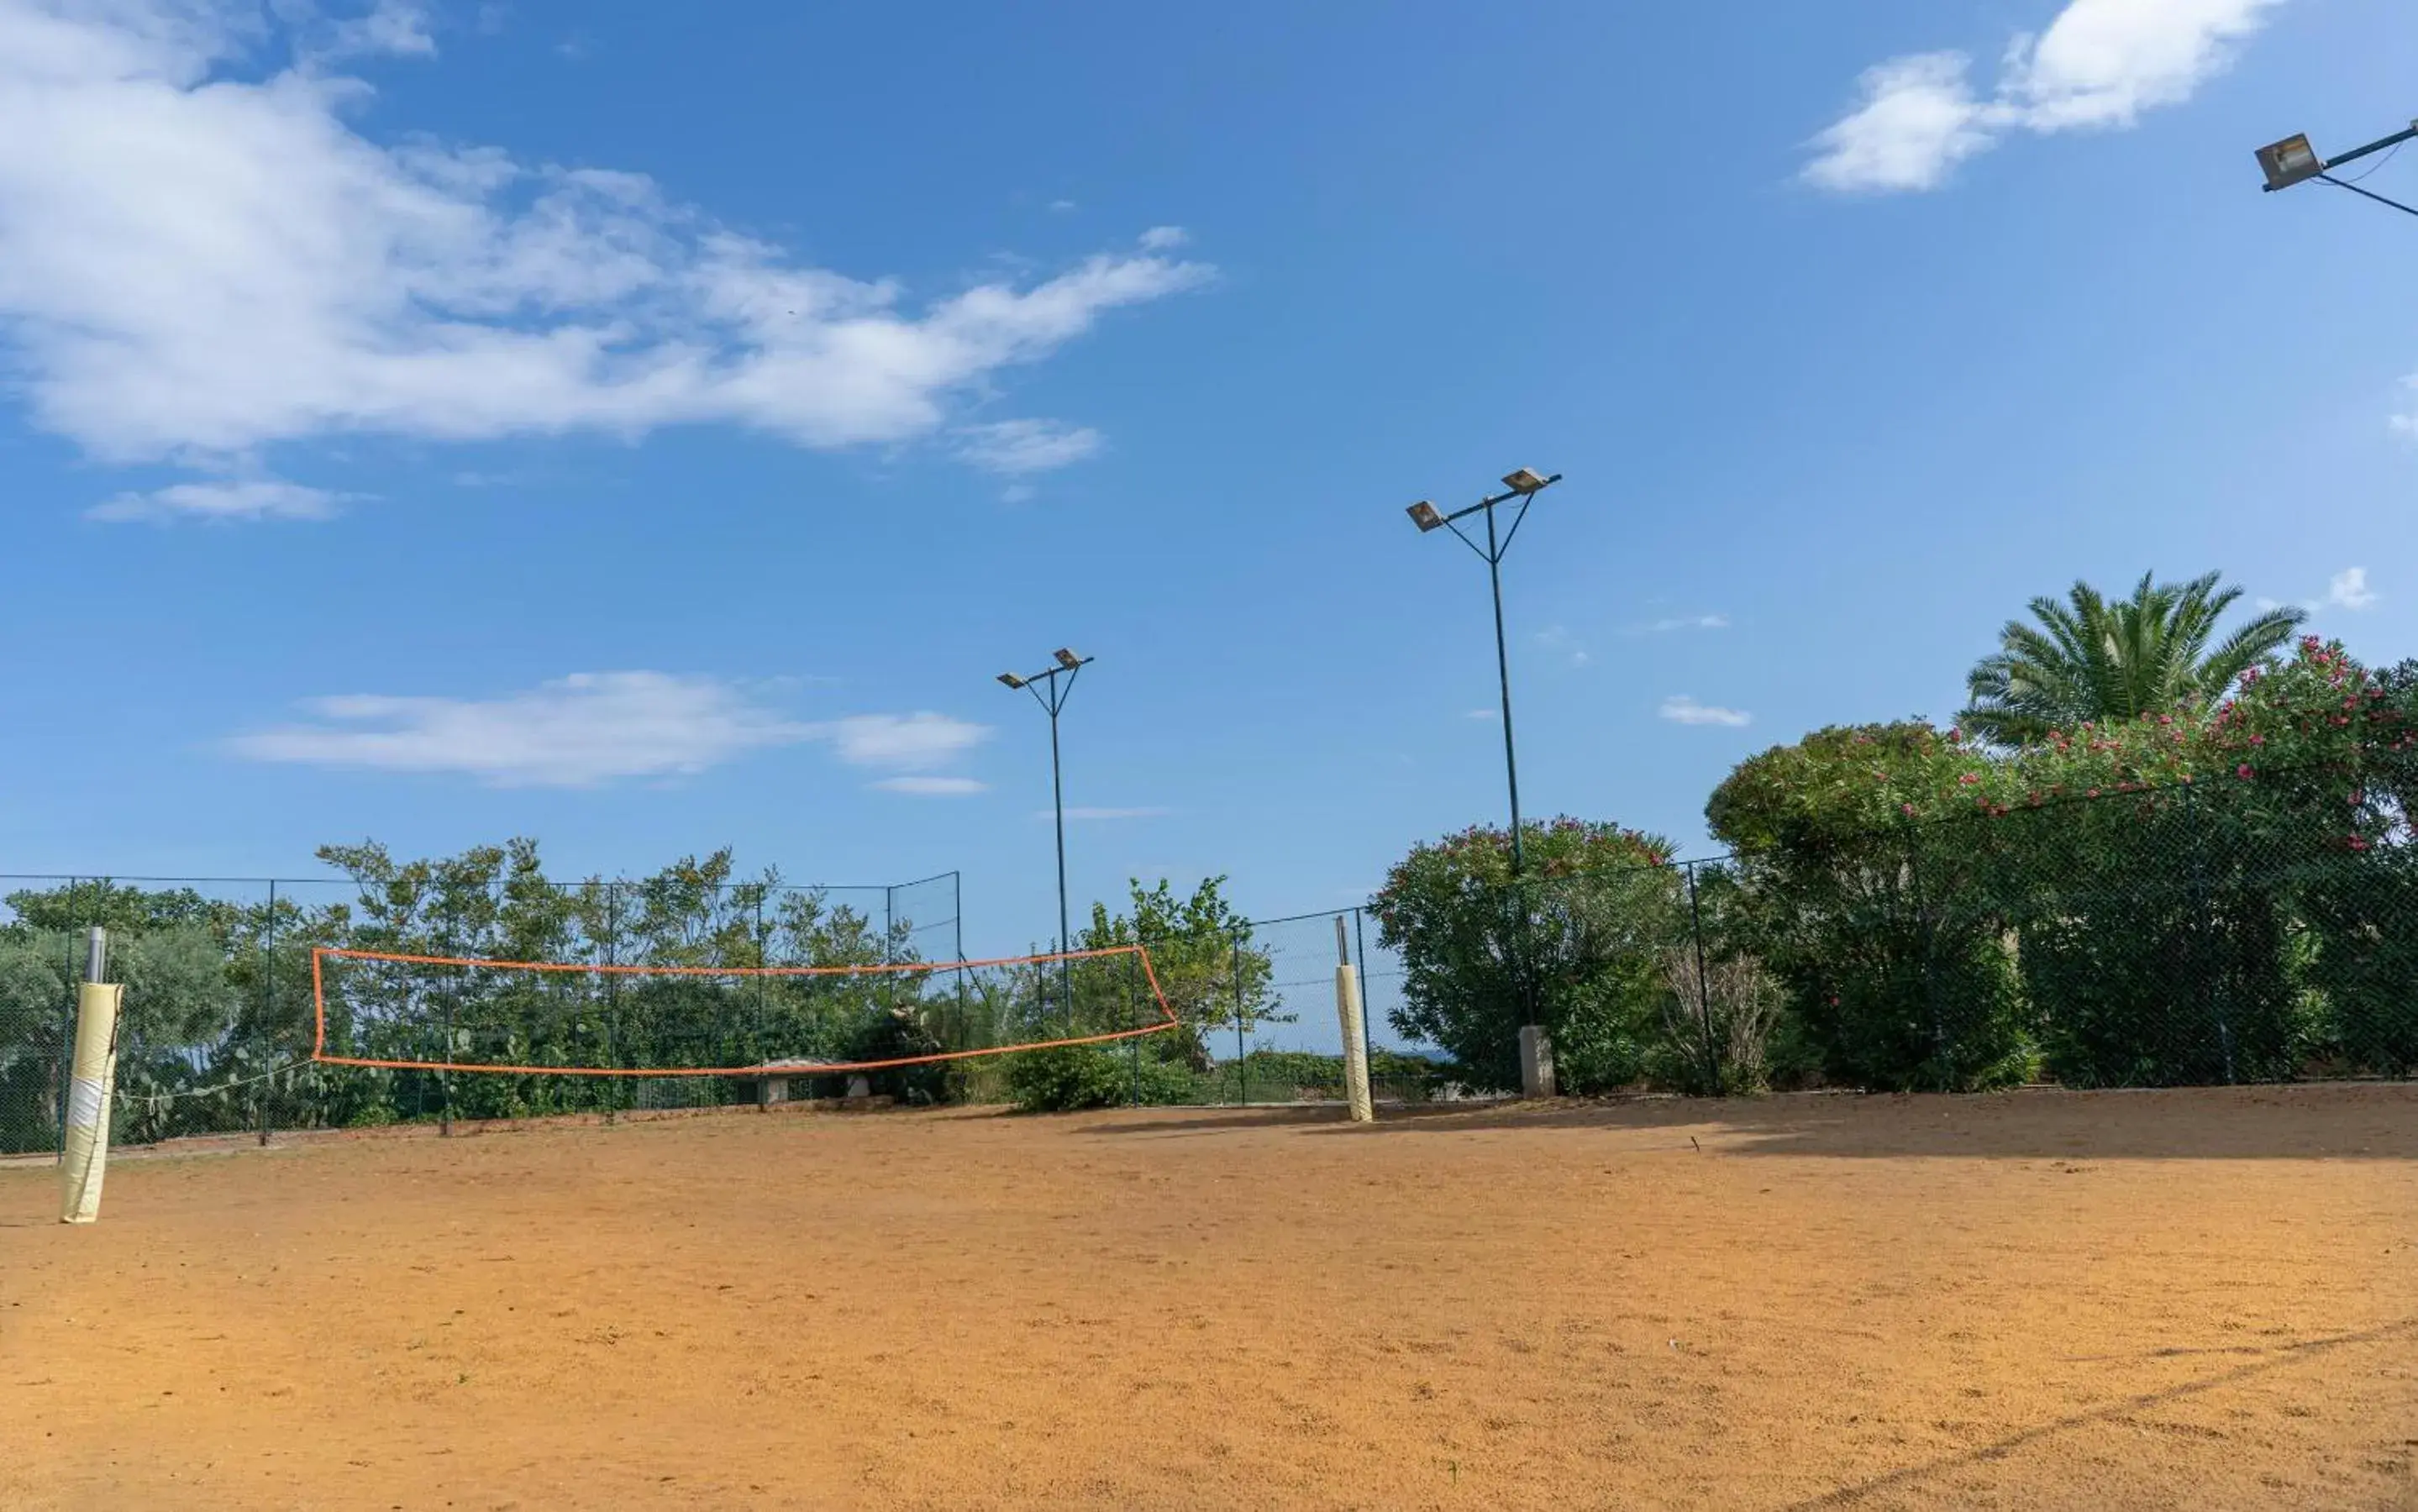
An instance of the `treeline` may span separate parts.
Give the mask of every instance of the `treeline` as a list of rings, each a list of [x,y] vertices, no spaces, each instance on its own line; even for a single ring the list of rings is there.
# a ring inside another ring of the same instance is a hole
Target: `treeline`
[[[1675,865],[1668,842],[1611,825],[1562,820],[1530,829],[1530,876],[1514,884],[1504,833],[1481,830],[1419,848],[1394,870],[1374,907],[1384,941],[1404,953],[1407,987],[1395,1027],[1451,1048],[1473,1085],[1516,1087],[1513,1037],[1531,1003],[1554,1038],[1564,1090],[1585,1092],[1645,1084],[1699,1092],[1816,1084],[1888,1090],[1975,1090],[2042,1078],[2085,1087],[2221,1083],[2327,1076],[2409,1076],[2418,1065],[2418,663],[2371,671],[2333,643],[2309,638],[2288,662],[2248,666],[2222,698],[2178,701],[2120,721],[2044,725],[2036,742],[2007,750],[1920,721],[1829,728],[1744,761],[1711,796],[1707,822],[1734,852],[1722,861]]]
[[[228,900],[188,888],[146,889],[99,880],[13,893],[0,937],[0,1152],[54,1147],[73,994],[90,924],[109,930],[111,976],[127,986],[119,1040],[115,1138],[131,1142],[232,1130],[528,1116],[726,1103],[755,1097],[755,1079],[671,1074],[796,1061],[801,1094],[838,1094],[848,1078],[813,1074],[811,1063],[887,1061],[1129,1030],[1159,1016],[1138,959],[1122,954],[1059,965],[972,970],[940,965],[917,944],[922,934],[954,921],[954,889],[919,896],[952,918],[920,920],[903,909],[920,895],[892,889],[886,919],[768,872],[741,876],[727,848],[633,879],[549,880],[535,841],[516,840],[440,859],[399,861],[376,844],[328,847],[318,856],[351,878],[350,896],[332,902]],[[1121,1084],[1157,1101],[1192,1101],[1253,1075],[1212,1055],[1219,1031],[1273,1022],[1271,968],[1210,879],[1186,897],[1137,885],[1124,911],[1098,906],[1077,948],[1094,952],[1145,942],[1179,1027],[1113,1053]],[[887,1067],[869,1073],[872,1092],[911,1103],[1010,1099],[1004,1064],[987,1059]],[[323,947],[442,960],[688,969],[552,972],[379,959],[324,958],[314,993],[314,950]],[[324,1007],[328,1053],[365,1061],[539,1068],[524,1073],[308,1063]],[[1257,1069],[1263,1097],[1285,1076],[1314,1088],[1317,1077],[1273,1063]],[[716,968],[776,971],[723,977]]]

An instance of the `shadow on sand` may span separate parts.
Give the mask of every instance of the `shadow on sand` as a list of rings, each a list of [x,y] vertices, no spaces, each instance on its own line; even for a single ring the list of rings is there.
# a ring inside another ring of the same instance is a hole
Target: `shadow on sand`
[[[1974,1095],[1791,1093],[1754,1099],[1641,1098],[1381,1108],[1376,1123],[1354,1126],[1335,1105],[1116,1112],[1081,1125],[1082,1132],[1098,1137],[1166,1137],[1228,1131],[1297,1128],[1323,1137],[1366,1138],[1567,1130],[1642,1137],[1645,1146],[1722,1153],[1873,1158],[1909,1157],[2418,1160],[2418,1083],[2338,1083],[2241,1088],[2076,1092],[2038,1089]]]

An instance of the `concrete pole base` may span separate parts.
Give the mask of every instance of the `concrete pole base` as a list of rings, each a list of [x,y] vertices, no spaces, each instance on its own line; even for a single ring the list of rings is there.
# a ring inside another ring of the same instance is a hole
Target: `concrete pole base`
[[[1542,1026],[1523,1026],[1519,1032],[1519,1051],[1523,1095],[1529,1099],[1551,1098],[1556,1095],[1555,1077],[1550,1036]]]

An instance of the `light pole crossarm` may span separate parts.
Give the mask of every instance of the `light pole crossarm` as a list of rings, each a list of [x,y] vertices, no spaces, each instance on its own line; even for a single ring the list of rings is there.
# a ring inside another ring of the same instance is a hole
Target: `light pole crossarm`
[[[2345,190],[2407,214],[2418,216],[2418,208],[2364,189],[2355,183],[2334,177],[2330,173],[2320,173],[2315,176],[2319,181]]]
[[[2402,130],[2326,160],[2318,170],[2321,175],[2348,163],[2418,138],[2418,122],[2414,122]],[[2289,186],[2266,186],[2268,192],[2278,187]]]
[[[1459,538],[1492,567],[1499,565],[1537,494],[1561,480],[1562,475],[1557,473],[1535,482],[1531,487],[1507,489],[1451,513],[1435,517],[1433,523],[1450,527]],[[1482,546],[1462,529],[1458,522],[1480,512],[1488,512],[1490,539],[1487,545]],[[1521,501],[1520,509],[1508,528],[1497,539],[1493,530],[1492,511],[1497,506],[1516,498]]]

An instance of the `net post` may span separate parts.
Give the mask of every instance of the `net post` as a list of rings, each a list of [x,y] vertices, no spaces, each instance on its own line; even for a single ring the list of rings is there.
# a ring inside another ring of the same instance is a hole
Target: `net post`
[[[1127,956],[1128,1010],[1126,1029],[1137,1029],[1136,1011],[1139,1004],[1137,956]],[[1132,1106],[1138,1107],[1141,1105],[1140,1035],[1135,1034],[1130,1041],[1132,1056]]]
[[[1363,1010],[1356,970],[1353,963],[1344,917],[1339,913],[1333,918],[1339,958],[1335,983],[1350,1121],[1356,1123],[1374,1122],[1364,1032]]]
[[[61,1162],[61,1222],[86,1225],[98,1218],[111,1134],[112,1101],[122,988],[105,985],[106,938],[102,925],[89,926],[85,967],[78,995]]]

